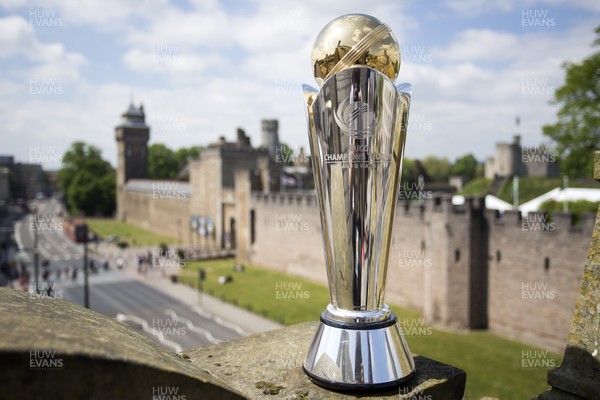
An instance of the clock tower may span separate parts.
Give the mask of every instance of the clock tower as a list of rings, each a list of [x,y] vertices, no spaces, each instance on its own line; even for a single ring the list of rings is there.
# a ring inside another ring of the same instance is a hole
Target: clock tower
[[[124,203],[125,199],[124,192],[127,181],[131,179],[148,179],[148,160],[147,145],[149,138],[150,130],[149,126],[145,123],[145,114],[142,104],[138,109],[132,103],[129,107],[121,116],[121,123],[115,127],[115,133],[118,150],[118,160],[116,181],[117,203],[117,219],[121,220],[125,220],[124,209]]]

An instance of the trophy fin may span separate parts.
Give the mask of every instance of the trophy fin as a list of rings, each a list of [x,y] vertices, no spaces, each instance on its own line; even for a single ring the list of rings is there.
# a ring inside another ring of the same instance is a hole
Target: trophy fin
[[[303,93],[307,106],[310,107],[313,103],[315,98],[318,93],[318,90],[308,85],[304,84],[303,83],[302,88]]]
[[[398,93],[406,94],[410,96],[412,96],[412,85],[409,83],[402,83],[395,86]]]

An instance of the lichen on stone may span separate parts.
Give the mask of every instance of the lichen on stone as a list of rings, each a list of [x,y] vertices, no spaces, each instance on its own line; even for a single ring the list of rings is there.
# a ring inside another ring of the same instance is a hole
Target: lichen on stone
[[[269,382],[263,381],[259,381],[254,385],[259,389],[263,389],[263,393],[266,394],[271,395],[275,395],[279,394],[280,390],[285,388],[283,386],[277,385],[274,384]]]

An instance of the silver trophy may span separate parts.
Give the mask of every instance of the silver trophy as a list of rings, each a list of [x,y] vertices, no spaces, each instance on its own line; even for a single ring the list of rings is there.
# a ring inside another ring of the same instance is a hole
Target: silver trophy
[[[315,184],[320,213],[331,302],[323,313],[303,367],[310,379],[318,385],[337,390],[367,390],[395,386],[408,379],[416,369],[413,359],[395,315],[384,302],[384,292],[411,97],[409,84],[394,85],[400,66],[400,53],[397,41],[389,27],[370,15],[352,14],[333,19],[320,33],[313,49],[312,60],[316,79],[320,86],[320,91],[304,84],[303,90],[307,106],[308,127]]]

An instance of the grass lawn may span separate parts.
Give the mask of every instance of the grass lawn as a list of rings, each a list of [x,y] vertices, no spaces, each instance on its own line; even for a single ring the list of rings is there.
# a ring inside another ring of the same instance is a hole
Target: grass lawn
[[[158,234],[152,232],[123,222],[112,219],[87,218],[86,221],[90,229],[103,238],[113,235],[119,236],[119,241],[123,241],[127,242],[129,246],[140,247],[153,246],[158,247],[162,242],[168,245],[177,243],[177,239],[172,237]]]
[[[523,358],[534,365],[559,366],[562,359],[556,354],[542,352],[538,349],[485,332],[453,333],[426,326],[418,313],[392,306],[407,334],[407,340],[412,352],[464,369],[467,373],[467,386],[466,399],[479,399],[484,396],[491,396],[504,400],[531,398],[547,389],[545,368],[522,368]],[[306,321],[316,321],[329,302],[329,294],[325,286],[294,277],[253,266],[246,266],[245,272],[234,272],[231,267],[236,263],[232,258],[188,263],[180,275],[180,280],[193,286],[197,285],[198,269],[206,269],[206,279],[203,283],[203,290],[226,301],[247,308],[251,305],[252,311],[288,325]],[[232,275],[233,281],[224,285],[218,283],[218,277]],[[533,355],[533,359],[527,357]]]

